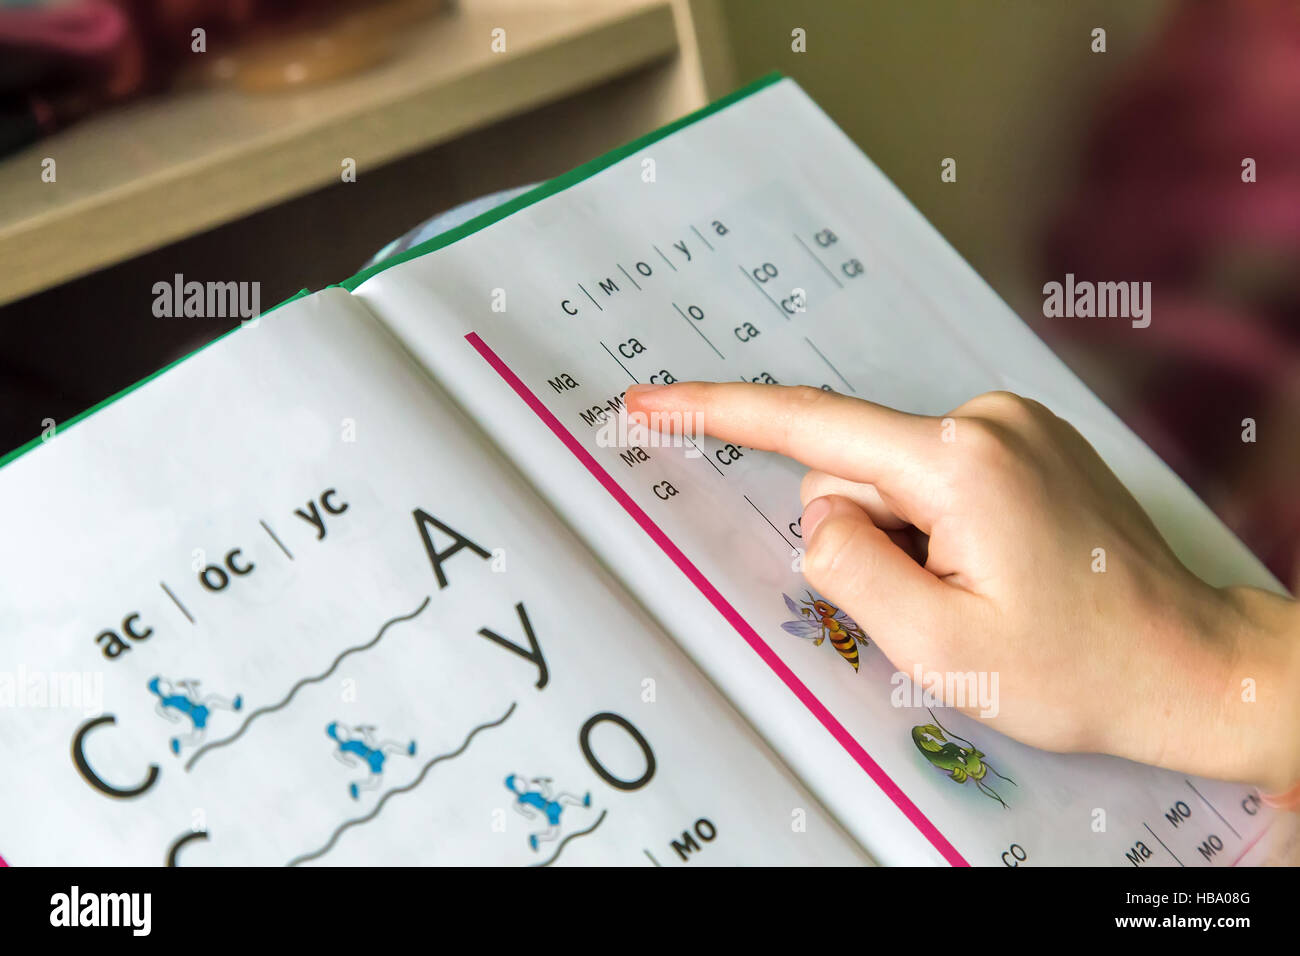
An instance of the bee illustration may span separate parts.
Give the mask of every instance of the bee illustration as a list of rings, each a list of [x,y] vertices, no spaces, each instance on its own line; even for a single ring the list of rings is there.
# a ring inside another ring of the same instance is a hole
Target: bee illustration
[[[868,637],[858,625],[842,611],[828,602],[814,597],[809,591],[808,598],[801,606],[787,595],[783,594],[786,606],[798,619],[782,623],[782,629],[794,636],[812,640],[817,647],[828,637],[838,654],[857,671],[859,667],[859,654],[856,645],[868,646]]]

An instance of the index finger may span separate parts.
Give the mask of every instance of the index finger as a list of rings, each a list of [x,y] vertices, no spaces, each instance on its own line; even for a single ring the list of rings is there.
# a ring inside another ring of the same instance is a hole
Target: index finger
[[[655,413],[689,415],[702,431],[721,440],[786,455],[810,467],[854,481],[870,483],[912,512],[926,511],[938,489],[936,481],[942,456],[941,427],[939,419],[901,412],[888,407],[815,388],[743,383],[688,382],[662,386],[633,386],[624,397],[629,412],[647,414],[651,427],[655,425]]]

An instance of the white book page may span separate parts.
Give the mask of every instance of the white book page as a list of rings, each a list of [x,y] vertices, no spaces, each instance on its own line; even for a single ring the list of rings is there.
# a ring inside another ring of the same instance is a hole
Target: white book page
[[[4,638],[0,853],[12,864],[558,864],[674,865],[860,863],[865,856],[687,659],[434,387],[360,302],[337,288],[294,302],[212,346],[0,470],[0,617]]]
[[[787,595],[800,606],[809,596],[797,570],[800,467],[775,456],[703,441],[695,458],[676,448],[651,448],[646,458],[601,441],[628,384],[692,379],[765,381],[822,386],[916,412],[941,413],[979,393],[1005,387],[1039,399],[1081,428],[1140,501],[1185,562],[1208,581],[1278,587],[1268,573],[1171,471],[1067,370],[792,81],[781,81],[641,149],[589,178],[437,251],[380,271],[356,290],[522,469],[878,860],[1004,865],[1079,863],[1144,866],[1232,864],[1260,839],[1269,822],[1253,787],[1196,780],[1104,757],[1051,755],[1023,747],[952,711],[931,714],[910,695],[895,707],[893,667],[873,646],[862,649],[857,670],[825,641],[820,647],[787,633]],[[959,784],[922,744],[935,724],[966,753],[979,749],[990,773]]]

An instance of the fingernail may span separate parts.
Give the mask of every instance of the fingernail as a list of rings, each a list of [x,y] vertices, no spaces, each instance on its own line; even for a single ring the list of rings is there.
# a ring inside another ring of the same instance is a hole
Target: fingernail
[[[639,384],[630,387],[626,390],[628,399],[634,397],[638,401],[650,398],[656,394],[665,391],[668,386],[652,384],[645,385]]]
[[[828,514],[831,509],[831,502],[827,497],[823,496],[814,499],[805,507],[801,521],[801,530],[804,541],[809,542],[819,524]]]

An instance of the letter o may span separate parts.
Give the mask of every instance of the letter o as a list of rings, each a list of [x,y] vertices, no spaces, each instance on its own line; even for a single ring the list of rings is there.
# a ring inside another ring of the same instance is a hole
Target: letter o
[[[602,712],[593,716],[586,721],[580,731],[579,736],[580,747],[585,758],[598,775],[614,788],[624,791],[635,791],[645,786],[653,778],[656,768],[656,762],[653,752],[648,743],[638,730],[627,720],[621,716],[610,712]],[[623,728],[632,738],[641,749],[645,758],[646,769],[640,777],[632,781],[625,781],[611,774],[600,762],[591,749],[589,737],[595,726],[603,722],[612,722]]]
[[[208,565],[199,575],[200,582],[207,590],[217,592],[224,590],[229,585],[229,577],[223,569],[215,565]],[[209,577],[210,572],[215,572],[218,583],[213,584]]]

